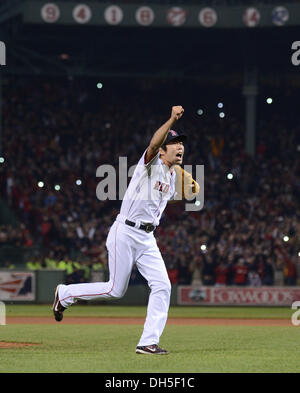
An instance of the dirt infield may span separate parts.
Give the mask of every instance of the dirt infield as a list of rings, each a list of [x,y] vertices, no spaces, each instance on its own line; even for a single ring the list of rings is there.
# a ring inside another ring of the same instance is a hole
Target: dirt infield
[[[39,344],[34,343],[30,343],[12,342],[0,342],[0,349],[13,348],[18,348],[29,347],[39,345]]]
[[[290,319],[228,319],[190,318],[169,318],[166,325],[181,325],[204,326],[220,325],[227,326],[292,326]],[[65,317],[61,324],[101,324],[105,325],[110,324],[137,325],[143,325],[146,319],[142,318],[120,318],[86,317]],[[6,322],[8,324],[57,324],[53,317],[7,317]]]

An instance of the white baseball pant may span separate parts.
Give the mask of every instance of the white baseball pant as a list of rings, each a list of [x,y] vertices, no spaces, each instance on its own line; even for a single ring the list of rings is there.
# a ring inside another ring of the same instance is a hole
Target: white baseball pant
[[[121,222],[115,221],[110,230],[107,238],[106,245],[108,252],[108,257],[110,277],[108,282],[86,283],[79,284],[61,285],[59,288],[59,297],[61,305],[67,308],[79,299],[89,300],[94,299],[112,299],[121,298],[126,292],[134,263],[136,264],[139,271],[147,281],[151,290],[148,303],[147,314],[142,335],[137,346],[142,346],[158,344],[166,323],[168,314],[170,300],[171,286],[165,265],[155,239],[153,232],[148,233],[140,229],[129,226]]]

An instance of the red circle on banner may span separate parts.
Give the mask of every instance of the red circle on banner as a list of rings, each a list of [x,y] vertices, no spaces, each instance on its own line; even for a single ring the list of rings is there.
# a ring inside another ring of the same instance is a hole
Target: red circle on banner
[[[249,27],[254,27],[259,24],[260,19],[260,15],[259,11],[255,8],[247,8],[244,13],[243,18],[244,24]]]
[[[172,25],[175,26],[179,26],[185,23],[187,15],[187,11],[179,7],[174,7],[170,9],[169,9],[167,13],[167,22]]]
[[[91,18],[92,16],[91,8],[84,4],[79,4],[81,5],[77,5],[73,10],[73,17],[75,21],[81,24],[87,23]]]
[[[114,5],[107,7],[104,13],[104,15],[106,22],[112,25],[116,25],[120,23],[123,19],[123,13],[122,9],[118,6]]]
[[[199,21],[202,25],[206,27],[210,27],[216,24],[217,20],[217,14],[215,10],[210,8],[205,8],[201,10],[199,14]]]
[[[153,10],[149,7],[144,6],[146,7],[141,7],[137,9],[136,14],[136,19],[138,23],[144,26],[147,26],[152,24],[155,16]]]
[[[54,23],[59,19],[60,15],[60,11],[59,7],[55,4],[51,3],[46,3],[41,9],[41,16],[44,21],[48,23]]]

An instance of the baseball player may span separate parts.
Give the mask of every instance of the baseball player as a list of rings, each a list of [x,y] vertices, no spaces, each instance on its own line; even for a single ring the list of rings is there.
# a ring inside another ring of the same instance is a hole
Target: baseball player
[[[195,196],[199,191],[199,185],[181,168],[184,152],[183,142],[187,137],[171,129],[176,122],[182,117],[184,110],[182,106],[173,106],[171,116],[155,133],[137,165],[122,202],[120,212],[110,229],[106,243],[110,276],[108,282],[85,283],[65,285],[61,284],[57,286],[52,310],[56,321],[61,321],[63,317],[63,311],[79,299],[89,300],[94,299],[115,299],[120,298],[125,294],[134,263],[147,281],[151,290],[148,303],[147,312],[144,328],[136,349],[136,354],[147,354],[166,355],[168,351],[158,346],[160,337],[166,324],[169,306],[171,287],[166,268],[153,233],[159,222],[168,201],[185,198],[190,189]]]

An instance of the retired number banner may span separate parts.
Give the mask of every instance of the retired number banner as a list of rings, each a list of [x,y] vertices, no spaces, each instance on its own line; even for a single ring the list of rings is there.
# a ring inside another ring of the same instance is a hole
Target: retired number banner
[[[23,7],[23,23],[36,23],[53,25],[57,24],[68,25],[121,26],[165,27],[175,28],[196,27],[207,29],[212,28],[249,28],[254,29],[259,27],[293,25],[298,26],[300,18],[300,5],[295,2],[280,5],[258,4],[254,7],[247,5],[207,7],[203,4],[197,5],[187,4],[182,0],[182,5],[174,4],[148,4],[138,1],[128,4],[124,3],[87,1],[89,2],[66,1],[26,0]]]
[[[26,272],[4,271],[0,271],[0,301],[31,301],[35,300],[35,272]]]
[[[180,305],[215,305],[238,306],[290,306],[295,301],[300,301],[300,287],[213,287],[204,287],[178,286],[177,303]]]

